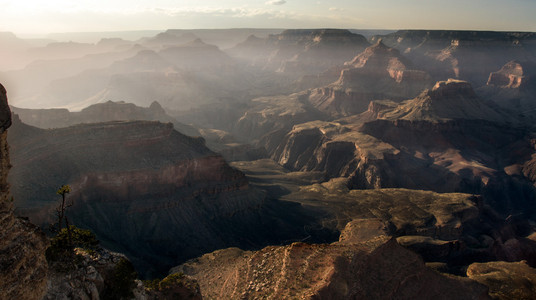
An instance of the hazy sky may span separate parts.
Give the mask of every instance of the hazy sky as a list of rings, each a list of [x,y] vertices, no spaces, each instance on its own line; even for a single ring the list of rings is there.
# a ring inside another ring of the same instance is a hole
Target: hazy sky
[[[371,1],[355,0],[312,1],[306,0],[273,0],[255,1],[235,0],[225,1],[209,0],[187,1],[157,0],[26,0],[6,1],[0,0],[0,31],[11,31],[18,34],[60,32],[101,31],[111,31],[180,28],[225,28],[248,27],[281,28],[323,28],[328,27],[364,29],[368,28],[383,29],[399,29],[403,28],[501,30],[536,31],[536,0],[375,0]]]

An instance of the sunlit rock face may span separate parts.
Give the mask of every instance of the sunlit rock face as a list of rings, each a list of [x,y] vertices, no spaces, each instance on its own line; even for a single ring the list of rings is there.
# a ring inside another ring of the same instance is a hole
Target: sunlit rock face
[[[524,87],[529,83],[531,79],[534,80],[532,77],[536,70],[536,66],[535,63],[529,62],[525,62],[523,63],[515,61],[511,61],[503,66],[499,71],[491,73],[488,80],[487,85],[500,87],[505,88],[520,88]]]
[[[350,188],[372,188],[401,187],[415,189],[426,189],[441,192],[456,192],[483,193],[489,196],[488,200],[502,209],[523,209],[530,206],[534,198],[526,194],[532,187],[533,150],[531,137],[527,135],[525,130],[510,126],[512,119],[509,115],[499,111],[477,96],[468,82],[456,80],[440,81],[416,97],[398,104],[387,101],[373,102],[366,113],[334,121],[312,121],[296,125],[269,148],[273,159],[286,168],[297,171],[324,171],[327,178],[345,177],[350,179]]]
[[[425,72],[413,69],[412,64],[395,49],[387,47],[379,41],[376,45],[369,47],[342,66],[338,67],[339,75],[337,80],[325,86],[287,95],[272,96],[253,99],[249,104],[235,126],[231,129],[235,136],[239,136],[257,142],[271,153],[276,149],[275,144],[295,125],[305,122],[317,120],[325,120],[353,115],[367,111],[370,101],[377,99],[391,99],[399,101],[417,96],[424,89],[432,86],[429,75]]]
[[[372,37],[372,42],[381,38],[386,44],[399,50],[413,60],[418,67],[430,73],[435,81],[451,77],[466,80],[478,87],[485,84],[490,73],[496,70],[509,61],[514,60],[532,60],[536,54],[534,44],[535,37],[533,33],[521,32],[462,31],[426,30],[402,30],[383,36]]]
[[[374,220],[349,223],[343,231],[339,242],[313,245],[302,243],[295,243],[284,246],[271,246],[254,252],[231,248],[210,253],[172,269],[171,272],[183,272],[198,279],[204,297],[230,299],[271,297],[284,298],[325,299],[354,299],[358,298],[377,299],[402,297],[415,298],[478,298],[487,299],[486,288],[482,285],[460,277],[445,277],[427,268],[418,255],[402,247],[394,240],[390,240],[385,234],[384,225]]]
[[[15,217],[13,211],[13,199],[10,194],[10,186],[7,181],[8,174],[10,167],[9,147],[7,143],[7,130],[11,124],[11,114],[7,102],[6,89],[0,84],[0,228],[0,288],[3,298],[10,299],[39,299],[45,294],[48,268],[44,253],[49,241],[42,232],[34,225],[25,220]]]
[[[423,89],[431,85],[430,77],[426,72],[414,69],[412,63],[406,58],[402,56],[398,50],[385,46],[380,39],[374,46],[369,47],[350,61],[346,62],[340,73],[339,79],[330,85],[312,90],[308,100],[319,110],[326,112],[335,117],[347,116],[365,111],[370,101],[380,99],[389,99],[398,101],[416,96]]]
[[[499,69],[489,74],[489,77],[486,85],[476,90],[482,97],[491,100],[502,108],[513,112],[518,115],[518,119],[523,122],[525,126],[532,127],[536,116],[536,63],[532,61],[510,61]]]

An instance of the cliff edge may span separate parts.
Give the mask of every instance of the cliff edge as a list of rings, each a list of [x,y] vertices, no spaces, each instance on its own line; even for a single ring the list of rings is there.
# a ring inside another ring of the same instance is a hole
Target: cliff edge
[[[13,202],[10,196],[10,189],[6,179],[10,168],[9,149],[7,142],[7,130],[11,123],[11,114],[7,101],[7,94],[5,89],[0,83],[0,293],[4,299],[40,299],[44,294],[46,290],[48,266],[44,255],[48,242],[45,236],[36,226],[25,220],[14,216],[13,211]]]

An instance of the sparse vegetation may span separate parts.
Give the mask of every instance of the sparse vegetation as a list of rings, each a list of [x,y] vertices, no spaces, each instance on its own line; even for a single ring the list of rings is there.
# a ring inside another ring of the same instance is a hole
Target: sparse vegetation
[[[46,252],[46,257],[49,262],[69,262],[76,263],[76,256],[73,250],[76,247],[81,248],[90,252],[95,251],[99,246],[99,242],[97,239],[95,234],[89,230],[77,228],[76,226],[70,225],[68,229],[64,228],[55,236],[50,241],[51,245]]]
[[[46,256],[49,263],[54,262],[62,262],[68,264],[63,264],[64,268],[66,266],[70,268],[75,266],[78,260],[76,255],[73,251],[75,247],[81,248],[90,252],[94,252],[97,248],[99,243],[94,233],[89,230],[77,228],[73,225],[70,225],[66,214],[67,208],[73,206],[73,201],[67,203],[65,196],[71,192],[71,187],[68,185],[63,185],[55,192],[63,198],[56,209],[57,223],[51,226],[51,230],[58,233],[50,240],[51,245],[46,252]],[[65,227],[63,227],[63,223],[65,223]]]
[[[200,297],[200,291],[199,284],[194,280],[188,277],[181,272],[179,273],[173,273],[162,279],[158,279],[148,280],[144,281],[144,285],[146,290],[155,294],[158,298],[173,299],[178,299],[189,298],[191,299]]]

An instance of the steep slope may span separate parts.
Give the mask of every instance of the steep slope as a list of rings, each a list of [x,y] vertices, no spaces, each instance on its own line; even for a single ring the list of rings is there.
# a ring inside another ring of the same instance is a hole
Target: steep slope
[[[39,299],[45,294],[48,272],[48,267],[45,257],[45,250],[48,245],[48,241],[42,231],[26,220],[15,217],[13,210],[13,198],[10,198],[10,186],[7,181],[8,174],[10,167],[10,160],[7,139],[7,130],[11,123],[11,114],[9,110],[5,88],[0,83],[0,210],[0,290],[4,299]]]
[[[144,121],[85,124],[53,130],[42,130],[16,121],[10,138],[13,156],[13,169],[8,180],[12,185],[18,214],[26,216],[38,224],[47,225],[53,217],[57,201],[56,189],[63,184],[69,184],[73,191],[69,197],[75,203],[68,213],[71,223],[94,231],[107,248],[127,254],[144,274],[149,271],[160,272],[181,261],[220,248],[231,246],[256,247],[304,236],[303,225],[315,221],[310,213],[299,207],[267,199],[263,192],[248,187],[248,181],[242,173],[230,167],[223,158],[205,147],[203,139],[187,137],[174,130],[172,124]]]

